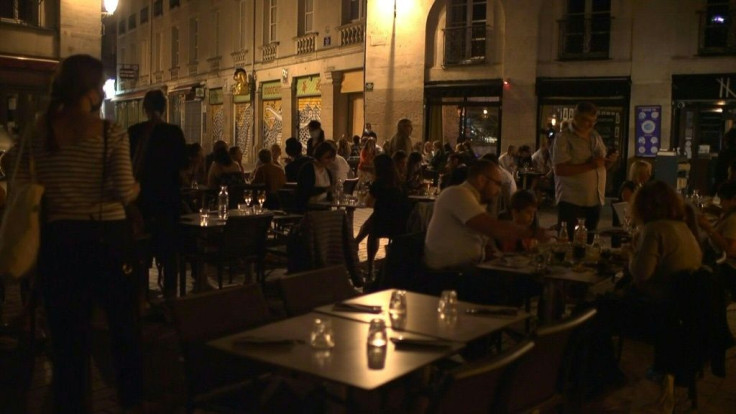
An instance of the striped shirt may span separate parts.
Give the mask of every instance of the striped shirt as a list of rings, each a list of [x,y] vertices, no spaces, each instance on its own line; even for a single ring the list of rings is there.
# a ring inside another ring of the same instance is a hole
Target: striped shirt
[[[108,130],[107,149],[105,156],[106,167],[104,187],[102,186],[104,141],[102,136],[89,137],[64,145],[57,151],[52,153],[45,148],[45,135],[33,130],[26,134],[23,139],[31,139],[36,168],[36,178],[45,188],[43,205],[46,222],[61,220],[120,220],[125,218],[124,205],[133,200],[137,195],[132,172],[128,137],[126,131],[117,125],[111,123]],[[17,180],[29,180],[28,159],[28,147],[23,153]],[[10,151],[13,156],[18,149],[17,146]]]

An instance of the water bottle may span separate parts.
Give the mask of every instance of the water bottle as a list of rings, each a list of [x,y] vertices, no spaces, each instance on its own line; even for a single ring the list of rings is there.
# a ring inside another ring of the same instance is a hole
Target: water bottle
[[[591,261],[598,262],[600,259],[601,254],[602,250],[602,246],[600,240],[600,235],[596,233],[594,236],[593,241],[590,247],[590,257]]]
[[[223,220],[228,218],[229,195],[228,193],[227,186],[224,185],[220,187],[220,191],[218,195],[218,218]]]
[[[579,218],[576,227],[575,225],[573,244],[573,256],[575,260],[581,261],[585,258],[586,252],[587,241],[588,231],[584,223],[585,219]]]
[[[560,228],[558,236],[558,241],[553,251],[555,259],[558,263],[564,263],[567,255],[569,244],[569,238],[567,230],[567,223],[563,221],[560,224]]]

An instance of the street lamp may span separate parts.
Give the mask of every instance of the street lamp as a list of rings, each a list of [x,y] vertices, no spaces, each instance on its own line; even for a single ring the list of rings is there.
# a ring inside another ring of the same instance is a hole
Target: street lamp
[[[119,0],[103,0],[104,7],[106,15],[112,15],[115,11],[118,5]]]

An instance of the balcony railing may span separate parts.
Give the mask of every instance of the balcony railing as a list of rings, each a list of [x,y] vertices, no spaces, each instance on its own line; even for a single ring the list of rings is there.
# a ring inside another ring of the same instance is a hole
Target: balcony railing
[[[340,37],[340,46],[346,46],[356,44],[363,43],[364,39],[365,27],[365,19],[361,19],[361,20],[337,27],[338,32]]]
[[[262,62],[270,62],[276,59],[277,51],[279,42],[272,42],[262,46]]]
[[[313,53],[315,50],[315,44],[318,33],[314,32],[299,36],[294,38],[296,46],[296,52],[298,55],[302,54]]]
[[[480,64],[486,62],[487,42],[491,37],[491,31],[489,26],[485,25],[475,25],[471,26],[448,27],[444,29],[444,66]]]
[[[178,79],[179,75],[179,67],[173,67],[169,69],[170,72],[170,76],[171,80],[175,80]]]
[[[736,54],[736,23],[733,22],[736,18],[736,10],[729,10],[729,4],[726,3],[719,6],[714,4],[708,11],[702,11],[698,12],[699,20],[699,44],[698,53],[701,55],[732,55]]]
[[[241,65],[245,63],[246,56],[248,52],[247,48],[242,50],[236,51],[231,53],[231,57],[233,61],[235,64],[239,64]]]
[[[596,60],[609,58],[611,28],[613,19],[608,12],[584,14],[568,14],[565,19],[558,20],[559,30],[558,59],[563,60]]]

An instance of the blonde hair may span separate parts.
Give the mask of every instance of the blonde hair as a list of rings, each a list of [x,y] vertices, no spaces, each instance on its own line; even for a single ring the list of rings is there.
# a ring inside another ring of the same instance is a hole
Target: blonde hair
[[[636,160],[629,166],[628,177],[629,181],[636,181],[642,171],[647,170],[651,173],[652,166],[648,162],[640,160]]]

